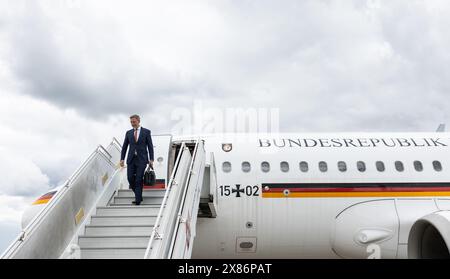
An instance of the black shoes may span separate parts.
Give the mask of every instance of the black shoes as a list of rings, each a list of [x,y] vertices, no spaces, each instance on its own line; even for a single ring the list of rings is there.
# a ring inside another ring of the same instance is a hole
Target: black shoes
[[[136,205],[140,205],[143,200],[139,201],[141,202],[132,201],[132,204]]]

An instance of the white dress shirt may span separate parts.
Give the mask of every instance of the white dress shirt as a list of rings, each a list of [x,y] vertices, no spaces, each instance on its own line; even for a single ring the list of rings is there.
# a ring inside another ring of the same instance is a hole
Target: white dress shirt
[[[136,142],[137,142],[139,138],[141,126],[140,128],[140,125],[137,129],[137,137]],[[133,140],[134,138],[134,134],[135,130],[133,127]],[[136,149],[134,154],[137,155],[137,151]]]

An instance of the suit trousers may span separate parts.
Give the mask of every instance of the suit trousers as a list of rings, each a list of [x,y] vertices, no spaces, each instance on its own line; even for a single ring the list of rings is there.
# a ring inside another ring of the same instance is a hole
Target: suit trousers
[[[139,164],[138,159],[136,155],[134,155],[130,163],[127,167],[127,174],[128,180],[130,187],[133,191],[135,194],[135,198],[136,202],[140,202],[144,199],[142,198],[143,184],[143,178],[147,164]]]

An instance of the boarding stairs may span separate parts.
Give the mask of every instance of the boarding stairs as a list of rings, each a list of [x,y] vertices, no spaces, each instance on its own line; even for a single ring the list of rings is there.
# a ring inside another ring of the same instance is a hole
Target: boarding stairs
[[[133,205],[134,193],[128,187],[125,168],[118,167],[121,145],[115,138],[107,148],[99,146],[68,180],[65,184],[24,229],[21,233],[2,255],[1,259],[24,258],[79,258],[83,259],[102,258],[131,258],[152,259],[191,258],[195,235],[197,217],[215,217],[215,208],[216,198],[213,193],[216,187],[209,182],[214,181],[215,170],[212,152],[207,163],[204,140],[200,139],[172,142],[170,137],[164,137],[160,146],[166,146],[170,148],[155,148],[155,157],[158,153],[167,154],[164,167],[167,171],[167,182],[162,189],[143,189],[143,202],[139,205]]]

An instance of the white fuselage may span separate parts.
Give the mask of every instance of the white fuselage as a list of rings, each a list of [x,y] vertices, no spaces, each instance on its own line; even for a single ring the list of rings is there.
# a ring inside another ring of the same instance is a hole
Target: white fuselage
[[[354,133],[324,134],[226,134],[202,136],[207,154],[213,153],[216,168],[218,203],[217,218],[198,218],[193,258],[366,258],[370,257],[393,258],[405,258],[410,227],[419,218],[429,213],[450,208],[450,165],[450,133]],[[224,152],[222,144],[232,144],[232,151]],[[180,136],[172,139],[176,141],[188,138]]]

